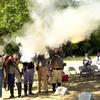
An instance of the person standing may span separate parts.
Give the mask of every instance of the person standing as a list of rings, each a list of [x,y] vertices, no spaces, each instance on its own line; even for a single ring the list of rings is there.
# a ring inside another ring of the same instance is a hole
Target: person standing
[[[13,61],[15,74],[16,83],[18,91],[18,97],[21,97],[22,84],[21,83],[21,73],[18,67],[19,62],[19,58],[17,54],[13,54]]]
[[[1,55],[0,56],[0,98],[2,98],[2,85],[3,73],[3,59]]]
[[[98,68],[100,71],[100,51],[98,51],[96,57],[95,58],[95,62],[94,63]]]
[[[29,82],[29,93],[30,95],[34,95],[32,92],[32,88],[34,77],[34,66],[33,62],[30,62],[29,65],[29,79],[30,77]]]
[[[24,83],[24,92],[25,96],[27,96],[27,92],[28,84],[29,82],[29,95],[34,95],[32,92],[32,88],[34,76],[34,66],[33,62],[27,63],[29,62],[23,62],[23,69]]]
[[[4,62],[3,67],[4,73],[3,77],[4,75],[4,86],[5,90],[9,90],[8,79],[8,66],[9,58],[12,56],[10,54],[6,54],[4,58]]]
[[[51,64],[50,65],[52,69],[52,84],[53,92],[57,91],[56,90],[56,86],[61,86],[62,82],[63,69],[64,65],[63,60],[59,55],[55,54],[54,55],[51,59]]]
[[[13,58],[10,56],[8,59],[8,64],[7,62],[8,70],[8,76],[7,74],[8,78],[8,84],[10,92],[10,98],[14,98],[14,89],[15,77],[15,73],[13,61]]]
[[[91,59],[86,52],[85,55],[83,59],[83,65],[85,68],[85,70],[86,72],[90,70],[88,67],[88,65],[91,65],[92,64],[92,60]]]
[[[43,83],[43,86],[46,94],[48,94],[48,81],[47,81],[47,75],[49,75],[47,73],[46,59],[44,58],[44,55],[38,55],[37,69],[36,69],[38,74],[38,91],[39,91],[39,93],[41,93],[41,87],[42,87],[42,83]],[[41,83],[41,82],[43,82]]]

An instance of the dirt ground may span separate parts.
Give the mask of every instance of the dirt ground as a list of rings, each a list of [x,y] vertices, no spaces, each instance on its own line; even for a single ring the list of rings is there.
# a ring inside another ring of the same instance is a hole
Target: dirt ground
[[[54,92],[53,94],[51,89],[50,88],[52,87],[49,87],[49,93],[50,94],[46,95],[44,93],[40,94],[42,95],[38,94],[37,89],[37,82],[35,81],[33,85],[33,89],[34,95],[32,96],[24,97],[24,92],[22,89],[22,96],[21,98],[17,98],[17,91],[16,86],[14,92],[15,98],[10,100],[78,100],[79,94],[82,92],[91,92],[93,94],[94,100],[100,100],[100,79],[96,79],[96,80],[89,81],[85,81],[84,83],[84,81],[80,82],[75,81],[69,82],[64,82],[63,86],[64,85],[66,88],[67,86],[68,92],[65,96],[64,94],[64,96],[54,95]],[[3,88],[3,100],[9,100],[10,93],[8,92],[10,91],[5,91]]]

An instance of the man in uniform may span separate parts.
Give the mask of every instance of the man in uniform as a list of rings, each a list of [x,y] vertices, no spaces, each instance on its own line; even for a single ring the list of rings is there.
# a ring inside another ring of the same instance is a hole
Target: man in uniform
[[[8,84],[10,92],[11,96],[10,94],[10,98],[14,98],[14,89],[15,75],[14,66],[12,57],[10,56],[9,56],[7,65],[8,67],[8,76],[7,74],[8,78]]]
[[[18,67],[19,62],[19,58],[17,54],[13,54],[13,61],[15,74],[16,83],[18,91],[18,97],[21,97],[21,92],[22,88],[21,81],[21,73]]]
[[[4,58],[4,65],[3,63],[4,70],[4,86],[5,90],[9,90],[8,81],[8,66],[9,58],[12,56],[10,54],[6,54]]]
[[[27,96],[27,92],[28,82],[29,84],[29,95],[33,95],[32,90],[33,81],[34,75],[34,64],[32,62],[28,63],[29,62],[23,62],[23,69],[24,83],[24,90],[25,96]]]
[[[53,57],[51,59],[51,64],[50,65],[52,69],[52,82],[53,92],[55,92],[56,88],[56,84],[57,86],[61,86],[62,82],[63,66],[64,67],[63,59],[58,55],[55,53]]]
[[[48,87],[47,76],[47,72],[46,59],[45,60],[44,55],[38,55],[38,61],[37,66],[38,80],[38,85],[39,93],[41,93],[41,86],[42,88],[41,80],[43,83],[44,89],[46,94],[48,94]]]

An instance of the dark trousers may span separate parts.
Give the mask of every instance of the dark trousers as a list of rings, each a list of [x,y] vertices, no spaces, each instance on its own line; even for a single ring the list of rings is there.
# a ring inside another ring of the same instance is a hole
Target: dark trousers
[[[10,91],[11,96],[9,97],[14,97],[14,88],[15,76],[14,74],[8,74],[8,83]]]

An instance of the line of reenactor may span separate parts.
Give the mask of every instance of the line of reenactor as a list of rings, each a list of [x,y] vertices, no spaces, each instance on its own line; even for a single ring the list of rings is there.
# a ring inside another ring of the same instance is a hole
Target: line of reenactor
[[[49,52],[49,57],[47,58],[46,59],[44,54],[39,54],[34,61],[28,62],[21,62],[22,64],[22,70],[19,70],[19,69],[18,65],[19,67],[20,60],[19,56],[15,54],[13,56],[9,55],[6,55],[3,66],[4,72],[4,86],[6,90],[7,86],[10,91],[10,98],[13,98],[14,96],[14,90],[15,82],[17,86],[18,92],[18,97],[21,97],[22,85],[22,74],[24,78],[24,95],[27,96],[28,94],[28,88],[29,90],[29,95],[34,95],[34,93],[32,93],[32,87],[34,79],[34,75],[35,67],[34,62],[36,62],[36,67],[38,78],[38,92],[41,93],[42,84],[43,82],[44,89],[46,94],[48,94],[48,77],[52,77],[52,80],[51,80],[53,92],[55,92],[57,86],[61,86],[62,82],[62,78],[64,63],[60,53],[57,52],[59,51],[55,51],[51,52],[53,53]],[[16,78],[16,82],[15,81]]]
[[[20,71],[18,66],[20,62],[19,59],[18,55],[14,54],[13,56],[9,55],[6,55],[4,63],[4,68],[3,66],[4,70],[4,86],[5,90],[7,87],[9,91],[10,89],[10,98],[14,98],[14,90],[15,82],[18,90],[18,97],[21,97],[22,85],[22,74],[24,78],[24,93],[26,97],[27,95],[28,85],[29,83],[29,95],[33,95],[32,91],[32,87],[34,74],[34,63],[30,62],[29,63],[27,62],[22,62],[22,64],[23,66],[21,71]]]

